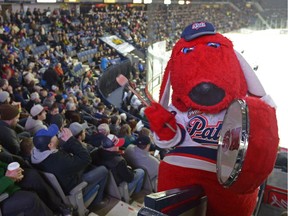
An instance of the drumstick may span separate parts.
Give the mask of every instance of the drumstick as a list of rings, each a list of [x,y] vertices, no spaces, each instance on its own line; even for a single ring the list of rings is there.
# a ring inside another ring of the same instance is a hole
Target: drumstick
[[[138,98],[145,106],[149,106],[149,105],[140,94],[129,85],[129,81],[128,80],[124,75],[120,74],[120,75],[116,77],[116,80],[119,85],[123,87],[127,86],[131,92],[133,92]]]
[[[116,79],[117,83],[121,86],[123,86],[121,87],[127,86],[129,90],[135,94],[138,98],[145,106],[149,106],[149,105],[141,95],[129,85],[129,81],[128,80],[124,75],[121,74],[116,77]],[[176,133],[176,131],[169,123],[165,123],[165,127],[166,126],[174,132]]]

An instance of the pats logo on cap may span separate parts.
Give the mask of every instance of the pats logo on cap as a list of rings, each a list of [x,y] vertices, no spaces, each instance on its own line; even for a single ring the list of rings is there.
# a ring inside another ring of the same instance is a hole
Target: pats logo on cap
[[[183,38],[187,41],[189,41],[198,37],[205,35],[209,35],[216,34],[216,30],[214,26],[211,23],[207,22],[195,22],[187,26],[184,30],[181,35],[181,38]]]
[[[198,30],[200,28],[206,27],[206,24],[203,22],[199,22],[201,23],[193,23],[192,25],[192,29],[194,29]]]

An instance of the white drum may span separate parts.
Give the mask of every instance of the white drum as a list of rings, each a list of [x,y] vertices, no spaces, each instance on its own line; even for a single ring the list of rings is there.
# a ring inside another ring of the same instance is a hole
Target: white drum
[[[242,167],[244,162],[248,146],[249,127],[248,108],[245,100],[234,100],[228,108],[224,117],[222,128],[220,132],[220,137],[218,142],[217,163],[216,168],[217,172],[217,176],[219,183],[225,187],[229,187],[236,181],[239,176]]]

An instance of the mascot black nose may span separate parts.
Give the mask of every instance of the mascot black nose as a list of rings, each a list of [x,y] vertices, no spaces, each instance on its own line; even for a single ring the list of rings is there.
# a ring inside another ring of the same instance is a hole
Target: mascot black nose
[[[222,101],[225,96],[225,91],[222,89],[211,83],[206,82],[202,82],[204,83],[201,83],[196,86],[190,91],[189,96],[193,102],[194,102],[200,105],[208,106],[212,106]]]

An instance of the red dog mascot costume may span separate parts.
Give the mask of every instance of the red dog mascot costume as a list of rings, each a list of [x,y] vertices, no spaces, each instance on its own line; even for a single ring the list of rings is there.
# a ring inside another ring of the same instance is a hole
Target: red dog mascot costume
[[[271,99],[266,94],[254,72],[241,55],[234,50],[232,42],[222,35],[216,32],[214,26],[207,22],[197,22],[185,27],[180,39],[175,45],[165,71],[160,91],[160,103],[152,103],[145,111],[156,143],[159,147],[172,149],[161,162],[159,170],[158,187],[159,191],[195,184],[199,184],[203,187],[208,198],[207,215],[216,216],[251,216],[256,204],[258,188],[265,180],[273,168],[276,159],[279,137],[275,110]],[[250,126],[249,135],[249,144],[239,178],[229,188],[225,188],[218,182],[216,172],[217,150],[219,135],[227,108],[235,99],[242,99],[246,101]],[[170,84],[172,88],[172,102],[168,107]]]

